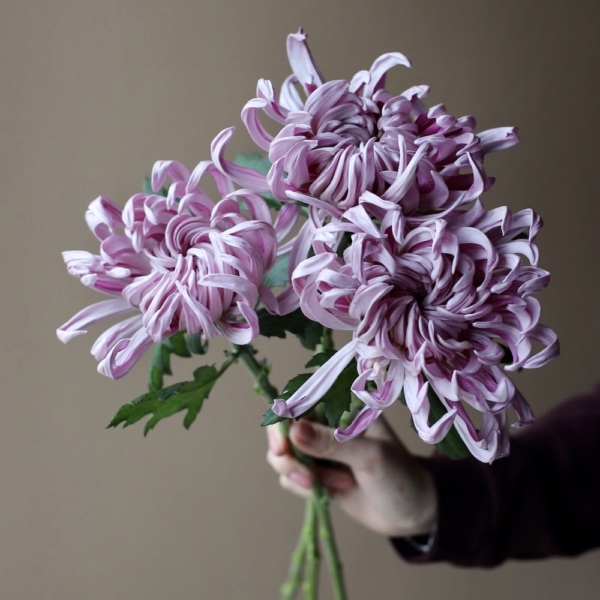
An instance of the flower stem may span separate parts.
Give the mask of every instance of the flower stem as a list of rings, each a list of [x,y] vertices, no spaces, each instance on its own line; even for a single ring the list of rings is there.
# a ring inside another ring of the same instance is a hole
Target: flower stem
[[[342,563],[339,559],[339,555],[336,544],[329,509],[329,498],[327,492],[317,480],[313,487],[314,500],[318,512],[319,532],[319,536],[323,545],[329,566],[331,579],[335,600],[346,600],[347,596],[345,588]]]
[[[307,501],[304,524],[300,538],[292,556],[289,575],[281,590],[282,600],[294,600],[301,584],[301,579],[304,573],[304,588],[305,600],[317,600],[319,575],[319,537],[322,542],[329,565],[335,600],[347,600],[341,563],[335,542],[333,527],[329,512],[329,498],[326,490],[316,478],[313,487],[313,497]],[[240,360],[254,381],[254,391],[271,404],[278,395],[278,391],[270,382],[268,377],[269,369],[267,363],[256,360],[256,351],[251,345],[241,346],[233,345],[232,360]],[[292,451],[297,459],[311,469],[314,465],[314,459],[304,454],[292,445]],[[324,333],[321,343],[321,351],[331,348],[331,334],[327,329]],[[279,423],[282,431],[287,438],[289,433],[290,420]]]
[[[288,577],[281,588],[281,600],[294,600],[301,586],[303,577],[306,558],[306,546],[303,528],[296,547],[292,555]],[[307,507],[308,512],[308,502]]]
[[[256,352],[252,346],[248,345],[243,346],[233,345],[233,350],[232,355],[237,358],[247,370],[254,382],[254,391],[265,399],[270,405],[278,394],[277,390],[270,382],[268,378],[269,369],[267,365],[258,361],[255,356]]]
[[[319,516],[317,506],[317,500],[311,497],[306,504],[306,521],[303,530],[303,536],[305,541],[306,553],[306,574],[303,587],[305,600],[317,600],[318,596],[319,574],[319,567],[320,559],[318,543],[318,520]]]

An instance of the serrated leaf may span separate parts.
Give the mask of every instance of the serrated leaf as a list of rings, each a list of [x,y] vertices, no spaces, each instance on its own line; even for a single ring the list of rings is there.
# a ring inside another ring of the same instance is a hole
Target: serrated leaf
[[[290,379],[285,385],[282,392],[279,394],[279,398],[285,400],[289,399],[293,394],[314,374],[310,373],[302,373]]]
[[[289,269],[290,255],[286,254],[279,257],[272,268],[268,271],[263,280],[263,284],[270,288],[285,286],[289,281]]]
[[[148,383],[148,387],[151,392],[162,388],[164,384],[164,375],[170,375],[172,374],[170,366],[170,350],[162,342],[154,346],[152,359],[149,371]]]
[[[277,415],[269,408],[265,413],[262,420],[261,425],[263,427],[269,426],[281,422],[286,419]]]
[[[444,438],[435,445],[439,452],[454,460],[462,459],[470,456],[471,454],[455,427],[453,425]],[[435,423],[447,413],[447,410],[433,389],[429,385],[428,396],[430,405],[429,420],[431,424]]]
[[[273,315],[269,313],[264,309],[260,309],[257,313],[259,320],[260,334],[266,337],[272,337],[285,338],[288,332],[297,336],[304,347],[311,350],[315,349],[321,340],[323,329],[322,325],[309,319],[302,313],[300,309],[286,315]]]
[[[192,335],[186,334],[185,336],[186,344],[189,351],[193,354],[197,354],[201,355],[206,353],[208,349],[208,342],[202,338],[202,334],[197,333]]]
[[[197,334],[189,335],[184,332],[178,332],[169,338],[155,345],[148,376],[148,388],[151,392],[161,389],[164,385],[164,375],[172,375],[170,363],[171,355],[174,354],[181,357],[189,357],[193,354],[205,354],[208,348],[208,342],[203,340],[201,334]]]
[[[329,349],[327,350],[313,355],[305,365],[306,368],[319,367],[326,363],[337,351],[333,349]]]
[[[343,414],[350,410],[353,396],[351,386],[357,376],[356,360],[352,360],[343,370],[320,400],[316,407],[322,410],[329,425],[333,427],[337,427]],[[289,399],[314,373],[302,373],[289,380],[279,397],[285,400]],[[321,366],[336,352],[332,350],[317,354],[308,361],[307,367]],[[269,410],[264,416],[263,425],[276,423],[283,420]]]
[[[191,353],[186,340],[186,336],[183,331],[179,331],[173,335],[163,342],[170,350],[170,351],[178,356],[183,357],[190,357]]]
[[[286,323],[290,323],[293,313],[284,316],[269,314],[264,308],[257,310],[257,314],[259,321],[260,335],[267,337],[271,337],[286,338],[287,332],[290,331]],[[291,317],[288,319],[285,317]]]
[[[351,393],[350,405],[348,410],[343,413],[338,422],[338,427],[344,429],[348,427],[354,420],[358,414],[364,406],[364,403],[353,393]]]
[[[278,398],[285,400],[289,399],[312,375],[311,373],[304,373],[295,376],[286,383],[282,392],[278,396]],[[285,420],[285,417],[281,417],[277,415],[269,408],[263,416],[261,426],[268,426]]]
[[[213,365],[200,367],[194,371],[194,380],[177,383],[159,390],[152,391],[137,398],[132,402],[121,407],[107,427],[115,427],[121,424],[126,427],[135,423],[147,416],[152,415],[146,423],[144,430],[144,435],[154,428],[159,421],[183,410],[187,411],[183,421],[184,427],[189,428],[196,418],[205,400],[208,396],[220,374],[218,370]]]
[[[342,416],[345,412],[349,411],[351,407],[352,397],[351,387],[357,376],[357,365],[355,360],[352,360],[343,370],[326,393],[321,399],[319,403],[323,408],[328,424],[332,427],[337,427]]]

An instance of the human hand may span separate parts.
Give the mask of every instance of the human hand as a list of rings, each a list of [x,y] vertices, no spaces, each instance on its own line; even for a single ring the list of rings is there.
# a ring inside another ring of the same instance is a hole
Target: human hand
[[[388,537],[414,536],[431,533],[437,518],[437,500],[435,487],[432,477],[416,458],[409,453],[382,417],[374,422],[363,436],[341,443],[334,438],[332,429],[303,419],[292,424],[290,430],[290,442],[303,453],[317,459],[325,459],[338,464],[323,464],[317,461],[312,471],[293,457],[291,444],[277,425],[266,427],[269,446],[267,461],[280,476],[280,486],[302,497],[310,497],[315,475],[329,493],[350,517],[373,531]]]

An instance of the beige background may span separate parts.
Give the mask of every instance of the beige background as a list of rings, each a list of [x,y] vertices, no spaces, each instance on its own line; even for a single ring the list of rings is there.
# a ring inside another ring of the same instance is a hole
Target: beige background
[[[598,3],[593,0],[565,2],[525,0],[316,1],[104,0],[0,1],[0,80],[2,335],[0,433],[0,598],[14,600],[275,599],[301,519],[302,503],[281,491],[264,461],[265,443],[259,424],[263,406],[253,395],[241,369],[219,384],[192,430],[184,431],[178,415],[144,438],[139,427],[108,432],[103,427],[119,406],[144,391],[144,364],[117,384],[98,375],[88,351],[94,336],[85,336],[64,347],[55,339],[54,329],[83,306],[99,298],[67,276],[59,254],[62,249],[96,249],[82,218],[88,203],[102,192],[121,204],[135,192],[157,158],[178,158],[191,166],[208,156],[209,141],[222,128],[238,121],[241,107],[263,75],[278,85],[288,71],[284,47],[286,34],[304,24],[319,64],[328,78],[349,77],[385,51],[400,50],[413,59],[414,71],[397,70],[389,84],[397,93],[416,82],[432,85],[430,103],[444,102],[454,114],[475,113],[481,128],[512,124],[521,126],[522,145],[488,160],[488,168],[499,180],[489,201],[516,209],[532,206],[543,215],[547,224],[540,238],[543,265],[553,273],[552,287],[544,294],[544,321],[558,330],[564,351],[560,360],[540,371],[519,375],[517,381],[538,412],[595,383],[599,332],[598,249]],[[415,567],[399,562],[386,541],[359,528],[336,511],[335,518],[352,599],[595,598],[600,582],[600,554],[595,551],[577,559],[508,564],[492,571],[435,566]],[[293,341],[268,346],[278,383],[293,373],[302,359]],[[428,451],[406,427],[407,415],[399,409],[390,412],[413,449]],[[193,367],[183,361],[177,371],[185,378]],[[240,129],[236,150],[247,147]]]

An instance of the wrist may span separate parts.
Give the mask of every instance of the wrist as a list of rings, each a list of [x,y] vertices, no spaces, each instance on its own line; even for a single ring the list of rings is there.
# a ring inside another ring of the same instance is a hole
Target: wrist
[[[429,538],[436,529],[438,520],[438,500],[436,487],[434,479],[430,472],[425,467],[419,459],[416,463],[416,469],[413,478],[414,497],[408,499],[408,506],[413,506],[413,511],[407,517],[400,530],[400,536],[404,537],[408,536],[412,538]]]

